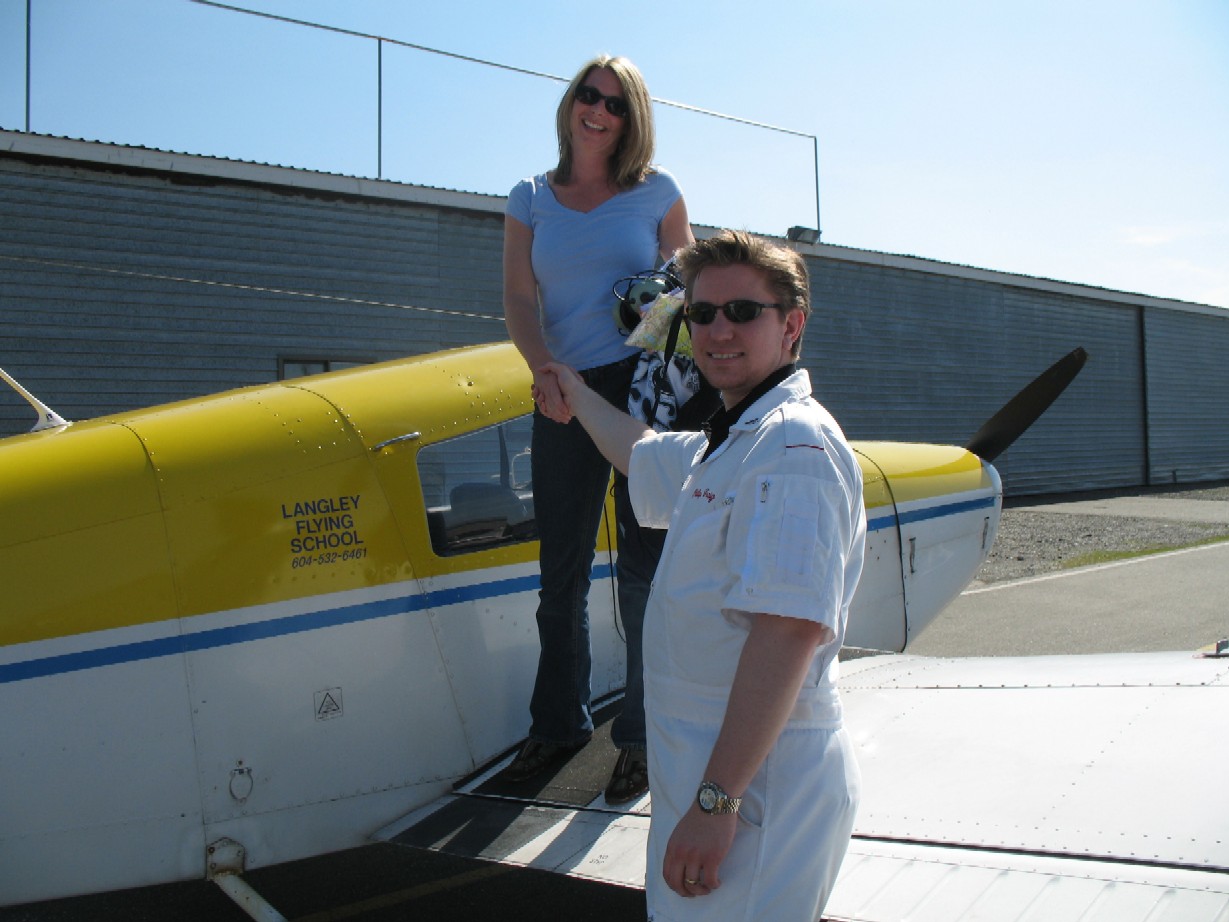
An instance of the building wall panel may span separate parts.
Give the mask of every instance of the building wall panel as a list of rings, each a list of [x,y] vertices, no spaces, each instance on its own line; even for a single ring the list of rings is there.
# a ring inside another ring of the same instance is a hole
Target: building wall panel
[[[1144,316],[1148,342],[1147,369],[1148,442],[1150,450],[1150,476],[1152,484],[1178,483],[1229,478],[1229,322],[1217,314],[1150,311]]]

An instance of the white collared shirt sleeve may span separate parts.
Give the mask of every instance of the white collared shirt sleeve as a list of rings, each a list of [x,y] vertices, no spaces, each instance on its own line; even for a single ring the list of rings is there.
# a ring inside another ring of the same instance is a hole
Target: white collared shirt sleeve
[[[640,439],[633,448],[629,466],[629,495],[638,522],[643,527],[668,528],[682,486],[695,461],[708,443],[706,437],[700,432],[653,432]]]

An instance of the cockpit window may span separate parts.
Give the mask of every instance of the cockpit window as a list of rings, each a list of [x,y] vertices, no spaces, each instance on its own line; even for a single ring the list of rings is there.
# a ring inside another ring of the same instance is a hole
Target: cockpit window
[[[532,418],[528,415],[423,448],[418,455],[418,468],[424,494],[431,540],[435,552],[442,557],[537,539],[530,460]]]

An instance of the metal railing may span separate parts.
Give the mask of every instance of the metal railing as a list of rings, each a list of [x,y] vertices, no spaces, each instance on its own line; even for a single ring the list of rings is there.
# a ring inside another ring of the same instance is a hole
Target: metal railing
[[[468,63],[555,82],[568,83],[569,78],[461,54],[389,37],[246,8],[212,0],[187,0],[196,4],[234,13],[371,41],[375,43],[377,60],[376,115],[376,179],[384,179],[384,130],[383,121],[384,99],[384,45],[404,48]],[[810,242],[818,241],[821,231],[820,212],[819,157],[818,137],[813,134],[727,114],[659,97],[652,97],[652,101],[658,105],[784,135],[811,140],[814,175],[815,209],[815,229],[812,235],[806,234],[807,228],[791,228],[790,237]],[[32,0],[26,0],[25,132],[31,131],[31,44]],[[802,236],[795,236],[795,231],[803,231]]]

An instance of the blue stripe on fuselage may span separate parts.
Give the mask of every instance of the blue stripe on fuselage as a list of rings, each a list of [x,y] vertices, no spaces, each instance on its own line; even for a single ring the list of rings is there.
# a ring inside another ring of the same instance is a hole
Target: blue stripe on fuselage
[[[0,666],[0,684],[222,647],[371,620],[483,599],[490,599],[538,590],[539,576],[533,575],[465,585],[448,589],[352,605],[232,626],[34,659]],[[611,578],[613,568],[608,564],[593,567],[592,580]]]
[[[938,506],[902,512],[899,517],[901,525],[912,524],[919,522],[980,509],[995,507],[996,499],[994,495],[950,503]]]
[[[900,525],[907,525],[986,508],[994,508],[996,501],[996,496],[988,496],[908,510],[899,514],[899,519],[889,506],[886,514],[868,517],[867,529],[869,533]]]

